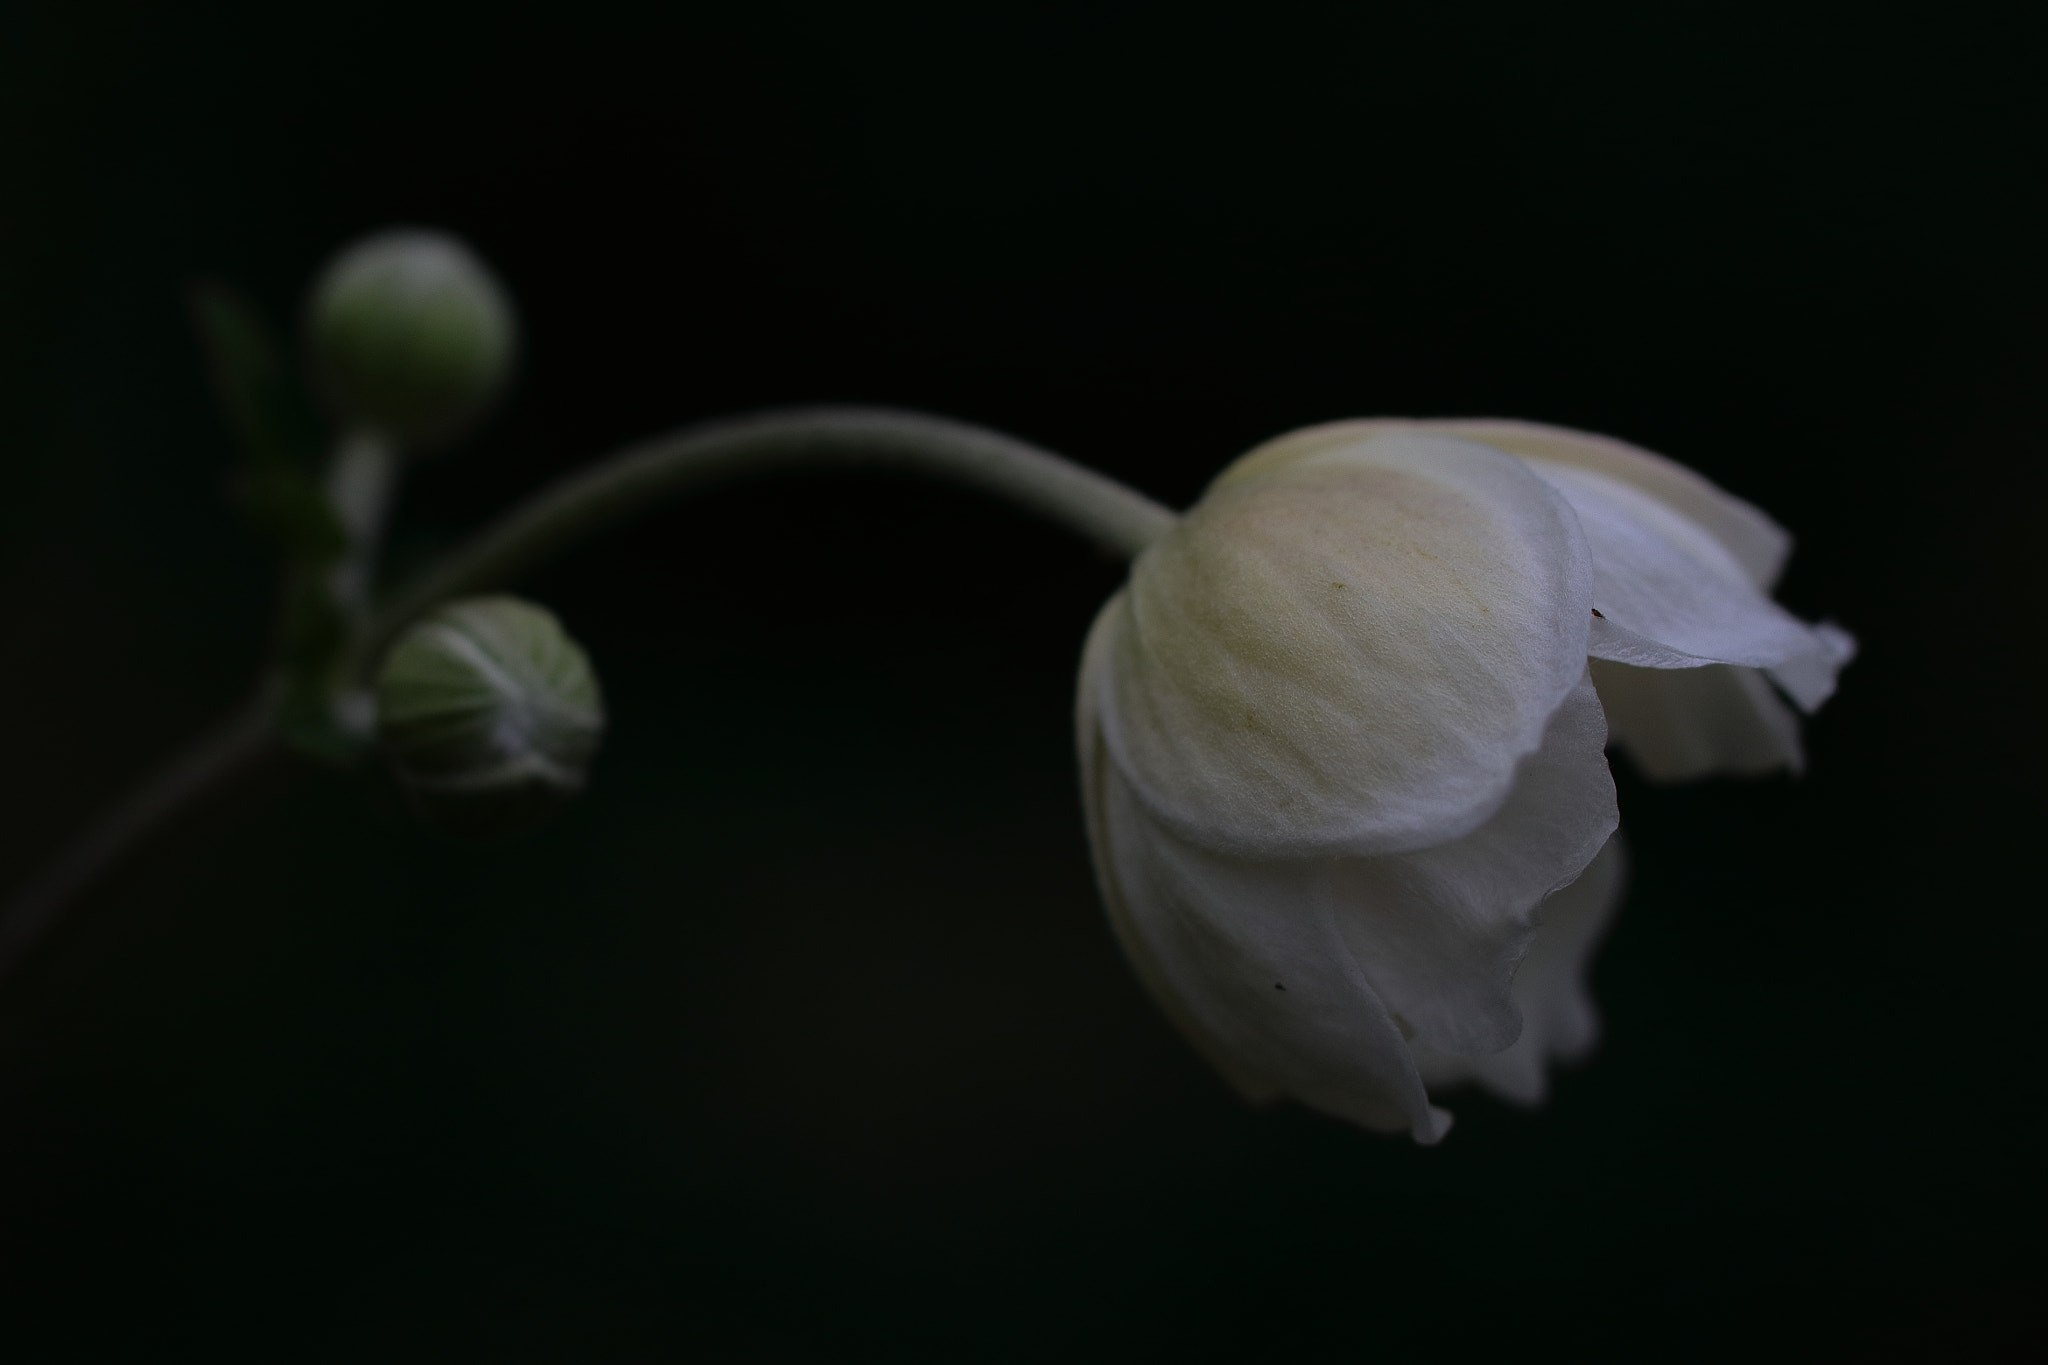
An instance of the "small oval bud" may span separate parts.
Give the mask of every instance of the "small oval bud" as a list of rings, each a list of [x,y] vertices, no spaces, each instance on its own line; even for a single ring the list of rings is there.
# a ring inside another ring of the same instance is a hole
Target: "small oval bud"
[[[488,834],[531,824],[580,790],[602,735],[604,716],[598,682],[587,656],[548,610],[511,596],[488,596],[452,602],[411,626],[387,654],[376,683],[377,731],[391,766],[424,820],[447,833]]]
[[[368,424],[409,445],[433,445],[453,438],[484,413],[509,378],[518,328],[509,295],[487,266],[459,238],[423,229],[391,229],[345,247],[323,269],[310,294],[307,322],[308,341],[320,383],[346,417]]]

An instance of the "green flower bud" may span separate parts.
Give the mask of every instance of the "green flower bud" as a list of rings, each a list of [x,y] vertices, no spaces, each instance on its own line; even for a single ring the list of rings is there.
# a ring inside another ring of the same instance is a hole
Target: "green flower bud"
[[[506,384],[515,351],[517,324],[508,294],[486,265],[459,238],[424,229],[392,229],[355,242],[330,260],[313,287],[308,307],[307,336],[320,383],[346,418],[368,424],[407,445],[432,445],[452,439],[484,413]]]
[[[531,824],[581,789],[605,725],[601,695],[589,658],[548,610],[511,596],[488,596],[452,602],[411,626],[388,653],[375,684],[378,738],[396,775],[424,820],[450,834],[489,834]]]

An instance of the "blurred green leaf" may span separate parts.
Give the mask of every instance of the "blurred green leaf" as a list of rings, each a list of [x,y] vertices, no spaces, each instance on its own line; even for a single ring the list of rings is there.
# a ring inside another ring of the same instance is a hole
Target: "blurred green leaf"
[[[191,317],[206,357],[218,401],[243,450],[237,481],[238,499],[247,514],[289,560],[314,565],[329,563],[342,552],[347,538],[321,487],[316,473],[323,445],[320,420],[255,308],[228,285],[205,280],[193,284],[188,295]]]
[[[338,679],[351,625],[331,592],[328,575],[347,547],[347,535],[318,476],[326,450],[323,423],[257,310],[235,290],[220,282],[202,280],[189,288],[188,305],[219,403],[241,451],[234,482],[237,504],[285,559],[275,655],[286,685],[277,721],[282,738],[296,751],[326,762],[346,764],[360,755],[362,740],[344,730],[334,710]]]
[[[327,581],[327,564],[292,564],[285,574],[274,657],[283,670],[285,686],[278,713],[278,732],[290,747],[306,756],[331,764],[347,765],[359,757],[364,746],[363,736],[348,733],[340,724],[334,708],[349,636],[349,621],[335,601]]]

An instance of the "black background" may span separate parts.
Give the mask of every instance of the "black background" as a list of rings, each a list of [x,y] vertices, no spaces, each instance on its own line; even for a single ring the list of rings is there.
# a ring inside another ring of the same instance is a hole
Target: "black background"
[[[529,580],[596,655],[615,723],[590,796],[538,836],[477,848],[418,833],[383,779],[304,772],[242,795],[110,885],[0,996],[0,1357],[35,1361],[1440,1359],[1545,1349],[1619,1358],[1999,1359],[2026,1353],[2041,1297],[2041,611],[2048,152],[2037,28],[1903,8],[782,4],[710,9],[11,5],[0,23],[0,714],[7,722],[0,884],[238,695],[262,654],[271,589],[264,553],[222,496],[231,454],[182,315],[180,289],[201,272],[241,283],[283,324],[324,254],[365,229],[421,221],[463,232],[512,282],[529,338],[519,390],[491,427],[408,484],[395,553],[417,559],[552,474],[641,434],[754,405],[829,400],[918,405],[1018,432],[1181,504],[1236,452],[1294,425],[1366,413],[1515,415],[1615,433],[1689,462],[1797,532],[1785,601],[1853,628],[1865,650],[1811,730],[1808,777],[1659,790],[1620,774],[1637,884],[1594,975],[1608,1039],[1536,1116],[1463,1095],[1448,1143],[1428,1152],[1289,1108],[1244,1109],[1152,1012],[1100,922],[1079,821],[1067,713],[1080,636],[1121,571],[1055,530],[948,488],[845,476],[769,481],[667,508]]]

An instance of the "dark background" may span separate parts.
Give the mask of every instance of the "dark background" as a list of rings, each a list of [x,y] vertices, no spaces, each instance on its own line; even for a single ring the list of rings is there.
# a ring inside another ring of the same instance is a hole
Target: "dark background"
[[[9,5],[0,24],[1,884],[239,694],[265,648],[269,567],[222,493],[231,455],[180,306],[186,280],[218,273],[286,323],[324,254],[365,229],[421,221],[463,232],[511,281],[529,337],[517,396],[477,440],[419,470],[403,495],[397,554],[423,555],[551,475],[637,435],[753,405],[840,399],[920,406],[1014,430],[1180,504],[1241,449],[1297,424],[1377,413],[1515,415],[1615,433],[1685,460],[1795,529],[1787,603],[1856,630],[1865,650],[1811,731],[1808,777],[1657,790],[1620,775],[1638,879],[1594,977],[1608,1040],[1536,1116],[1467,1095],[1440,1150],[1236,1102],[1145,1002],[1100,920],[1079,820],[1067,717],[1080,636],[1121,571],[1057,531],[953,489],[845,476],[762,482],[669,507],[529,580],[597,657],[615,724],[589,797],[536,837],[471,848],[416,832],[384,778],[305,772],[248,791],[130,870],[0,993],[0,1354],[10,1361],[1397,1360],[1553,1350],[1619,1358],[2009,1359],[2041,1344],[2042,558],[2048,143],[2039,28],[1878,6],[982,6],[784,3],[629,14],[603,7]]]

